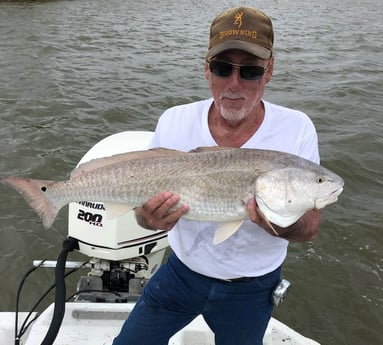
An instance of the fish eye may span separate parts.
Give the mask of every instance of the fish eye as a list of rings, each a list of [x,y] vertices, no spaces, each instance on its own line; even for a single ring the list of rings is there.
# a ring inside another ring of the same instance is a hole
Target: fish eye
[[[319,176],[318,178],[317,176],[317,183],[321,184],[321,183],[325,182],[325,178],[323,176]]]

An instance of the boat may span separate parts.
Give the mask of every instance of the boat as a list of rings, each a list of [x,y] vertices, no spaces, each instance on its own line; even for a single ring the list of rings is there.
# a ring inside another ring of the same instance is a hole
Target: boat
[[[129,315],[146,284],[160,266],[166,255],[168,248],[167,233],[161,230],[149,231],[138,226],[132,211],[113,219],[107,219],[104,203],[83,201],[69,204],[68,235],[57,261],[34,261],[34,267],[54,267],[56,276],[55,302],[40,313],[34,312],[0,312],[0,345],[35,345],[39,344],[72,345],[91,345],[111,344],[114,338],[119,332],[124,321]],[[90,149],[78,164],[97,158],[124,152],[147,149],[154,132],[144,131],[127,131],[112,135],[102,140]],[[169,345],[214,345],[214,334],[200,315],[169,340]],[[319,343],[300,334],[278,320],[271,318],[264,337],[264,345],[319,345]],[[74,269],[87,269],[88,273],[80,278],[77,285],[77,293],[69,303],[65,291],[65,271]],[[67,254],[74,249],[90,258],[86,263],[67,261]]]

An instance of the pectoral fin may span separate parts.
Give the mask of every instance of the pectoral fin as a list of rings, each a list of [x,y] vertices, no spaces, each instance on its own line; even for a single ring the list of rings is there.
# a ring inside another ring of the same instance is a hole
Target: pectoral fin
[[[261,209],[260,205],[258,205],[259,207],[259,211],[257,212],[259,212],[261,216],[267,224],[273,231],[276,236],[279,236],[278,232],[275,229],[268,219],[265,215],[263,211]]]
[[[105,209],[107,214],[107,218],[110,220],[114,219],[132,210],[132,207],[126,204],[110,203],[109,204],[105,204]]]
[[[243,221],[241,220],[242,221],[227,222],[223,223],[219,223],[216,230],[213,241],[213,244],[218,244],[224,241],[234,234],[239,228],[242,225]]]

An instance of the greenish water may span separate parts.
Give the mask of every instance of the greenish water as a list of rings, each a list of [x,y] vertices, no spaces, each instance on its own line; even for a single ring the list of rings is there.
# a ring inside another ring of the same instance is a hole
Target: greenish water
[[[0,176],[18,175],[50,179],[64,179],[88,149],[107,135],[126,130],[153,130],[159,115],[170,106],[208,97],[209,93],[203,72],[210,22],[218,12],[244,2],[225,1],[210,3],[198,1],[103,1],[74,0],[62,1],[0,2]],[[276,310],[274,316],[303,334],[327,345],[382,345],[383,320],[383,256],[382,215],[383,91],[383,23],[381,19],[383,5],[380,0],[347,0],[336,3],[329,1],[261,1],[247,3],[261,8],[273,18],[275,28],[276,64],[274,76],[265,95],[266,100],[305,111],[313,120],[319,133],[322,164],[340,174],[346,181],[345,190],[336,204],[324,209],[322,230],[318,239],[311,243],[291,245],[288,258],[284,267],[284,276],[294,283],[287,300]],[[62,211],[52,230],[43,229],[39,219],[18,194],[4,187],[0,187],[0,272],[3,282],[0,287],[0,311],[14,311],[17,284],[34,259],[56,259],[66,234],[67,213]],[[53,270],[39,270],[27,283],[21,304],[23,310],[27,310],[52,281]],[[74,291],[76,277],[72,277],[68,289]],[[70,259],[83,258],[78,253]]]

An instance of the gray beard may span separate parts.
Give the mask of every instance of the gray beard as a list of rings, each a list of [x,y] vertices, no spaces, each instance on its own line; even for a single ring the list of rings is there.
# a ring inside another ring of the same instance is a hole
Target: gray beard
[[[246,116],[245,111],[243,110],[227,110],[224,108],[221,109],[221,114],[224,119],[230,122],[238,122],[245,118]]]

